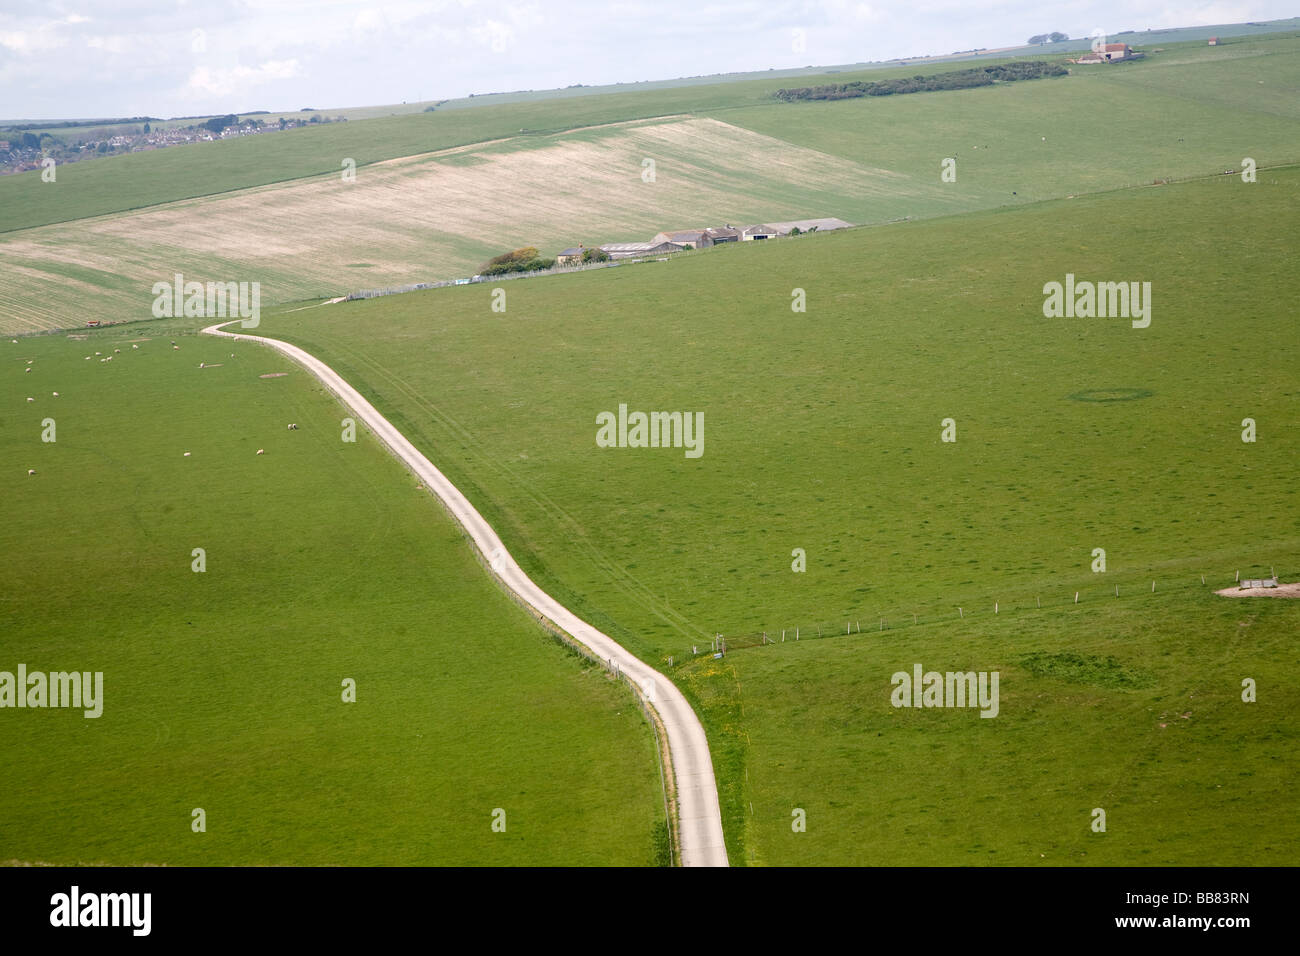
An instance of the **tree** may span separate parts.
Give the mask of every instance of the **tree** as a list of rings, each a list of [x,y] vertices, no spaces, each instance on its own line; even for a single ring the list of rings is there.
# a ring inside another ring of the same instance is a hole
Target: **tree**
[[[40,137],[30,132],[24,132],[21,137],[21,144],[22,148],[39,148],[40,144]]]
[[[1065,42],[1069,39],[1068,35],[1060,32],[1054,32],[1050,34],[1049,40],[1053,43]]]
[[[233,113],[228,115],[219,117],[213,117],[207,120],[202,126],[214,133],[218,133],[227,127],[237,125],[239,119]]]
[[[151,133],[151,123],[146,122],[143,127],[143,133],[147,135],[147,134]]]
[[[1044,34],[1039,34],[1029,38],[1027,42],[1030,45],[1039,45],[1048,41],[1050,35]]]
[[[583,263],[598,262],[605,262],[610,259],[609,255],[604,250],[597,248],[585,248],[582,254],[581,260]]]
[[[789,235],[793,236],[802,235],[803,231],[800,227],[795,226],[790,230]]]
[[[497,266],[512,266],[534,260],[540,256],[537,247],[530,246],[521,248],[496,256],[489,260],[480,267],[480,273],[486,273],[488,269]]]

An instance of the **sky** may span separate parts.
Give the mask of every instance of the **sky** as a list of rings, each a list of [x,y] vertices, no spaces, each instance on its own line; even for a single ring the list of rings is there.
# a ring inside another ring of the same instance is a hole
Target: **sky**
[[[415,102],[481,93],[663,79],[719,73],[852,63],[1019,44],[1032,35],[1057,31],[1071,35],[1280,19],[1300,13],[1300,0],[1069,0],[1046,4],[1032,0],[718,0],[606,0],[371,2],[352,0],[63,0],[47,3],[0,0],[0,119],[207,115],[263,109],[274,111]]]

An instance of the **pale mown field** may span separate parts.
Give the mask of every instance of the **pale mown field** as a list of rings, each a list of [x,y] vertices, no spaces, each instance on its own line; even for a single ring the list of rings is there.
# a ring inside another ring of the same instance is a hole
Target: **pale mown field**
[[[850,218],[873,208],[883,217],[892,202],[945,203],[939,184],[834,156],[712,119],[675,117],[540,138],[532,137],[409,157],[362,168],[351,183],[338,174],[7,234],[0,242],[0,327],[9,332],[76,326],[93,317],[114,320],[149,318],[153,283],[183,272],[187,280],[259,281],[263,305],[381,286],[468,276],[489,256],[529,243],[552,255],[568,244],[646,240],[662,229],[825,216]],[[655,162],[653,182],[642,177],[647,157]]]

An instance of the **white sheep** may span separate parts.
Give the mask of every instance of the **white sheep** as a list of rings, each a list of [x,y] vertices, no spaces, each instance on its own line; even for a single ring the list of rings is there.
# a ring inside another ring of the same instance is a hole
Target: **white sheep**
[[[28,475],[31,476],[36,474],[35,470],[33,469],[29,469],[28,471]]]
[[[27,397],[27,402],[33,402],[35,398],[31,397]]]
[[[295,423],[292,423],[287,426],[288,430],[297,430],[299,426]]]
[[[137,351],[139,347],[138,344],[133,344],[132,347],[133,349],[137,349]]]
[[[95,356],[99,356],[103,354],[99,351],[96,351],[94,354]]]
[[[179,350],[179,346],[173,345],[173,350]]]
[[[113,351],[116,353],[120,353],[120,348],[118,348]]]
[[[53,391],[55,392],[52,392],[53,397],[59,397],[59,393],[57,391]]]
[[[187,451],[187,452],[182,453],[184,457],[190,457],[192,453]]]
[[[258,449],[256,453],[258,455],[263,455],[264,453],[264,449]]]

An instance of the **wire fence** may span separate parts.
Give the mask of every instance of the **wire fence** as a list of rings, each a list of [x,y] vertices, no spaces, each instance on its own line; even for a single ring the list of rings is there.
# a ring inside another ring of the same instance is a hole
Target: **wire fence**
[[[1097,582],[1063,588],[1058,584],[998,593],[992,591],[942,603],[926,602],[871,609],[777,625],[769,629],[736,633],[717,632],[665,659],[669,668],[676,668],[704,655],[722,656],[774,644],[888,633],[953,624],[969,620],[990,620],[1095,606],[1102,601],[1133,605],[1172,593],[1202,592],[1209,593],[1240,585],[1245,580],[1262,578],[1280,581],[1273,567],[1268,575],[1238,571],[1229,576],[1222,572],[1167,575],[1126,575],[1122,578],[1102,572]]]

